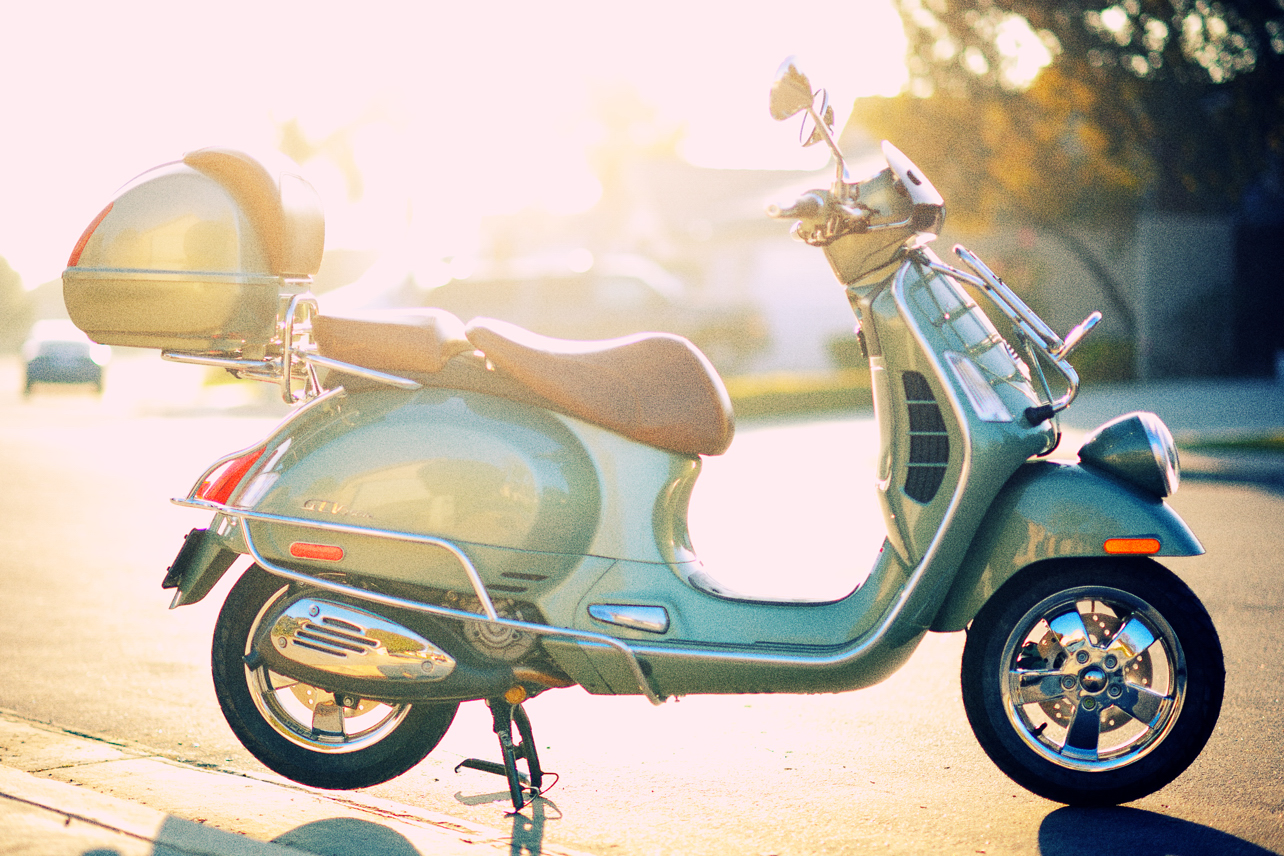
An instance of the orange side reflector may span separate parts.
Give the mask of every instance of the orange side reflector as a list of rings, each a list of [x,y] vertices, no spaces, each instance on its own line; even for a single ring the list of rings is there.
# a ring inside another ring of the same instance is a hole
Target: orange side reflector
[[[294,557],[299,558],[339,562],[344,556],[344,550],[338,546],[298,542],[294,542],[290,548],[290,554]]]
[[[1161,547],[1159,539],[1151,537],[1143,537],[1141,538],[1113,538],[1105,541],[1103,546],[1106,554],[1125,555],[1149,555],[1157,553]]]

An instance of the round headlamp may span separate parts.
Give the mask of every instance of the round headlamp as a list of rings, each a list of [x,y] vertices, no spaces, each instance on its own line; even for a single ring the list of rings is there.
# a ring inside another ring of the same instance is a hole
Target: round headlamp
[[[1113,419],[1089,434],[1079,451],[1079,458],[1084,465],[1105,470],[1159,497],[1174,495],[1178,487],[1180,470],[1177,448],[1170,431],[1160,418],[1153,413],[1137,412]]]

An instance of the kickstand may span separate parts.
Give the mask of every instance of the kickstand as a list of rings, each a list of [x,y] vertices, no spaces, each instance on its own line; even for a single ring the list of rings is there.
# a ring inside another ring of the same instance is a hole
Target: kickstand
[[[527,803],[527,792],[533,797],[540,795],[543,781],[543,772],[540,766],[528,716],[520,703],[515,705],[500,698],[486,701],[493,715],[494,731],[499,741],[503,760],[502,764],[476,759],[465,759],[455,769],[467,768],[506,776],[515,812],[521,810]],[[529,776],[520,774],[516,765],[517,759],[525,759]],[[512,727],[515,723],[521,742],[514,744],[512,736]]]

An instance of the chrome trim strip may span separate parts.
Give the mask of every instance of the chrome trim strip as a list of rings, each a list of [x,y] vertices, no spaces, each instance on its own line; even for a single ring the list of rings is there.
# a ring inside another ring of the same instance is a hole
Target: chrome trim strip
[[[324,367],[376,381],[409,391],[420,390],[424,385],[413,380],[395,375],[382,372],[314,354],[304,354],[300,356],[308,363]]]
[[[471,621],[483,621],[544,636],[557,636],[609,646],[623,655],[643,695],[654,705],[662,705],[665,700],[659,696],[638,662],[635,650],[622,641],[606,635],[506,619],[499,616],[475,568],[465,554],[448,541],[434,537],[279,516],[198,500],[176,498],[171,501],[177,505],[219,512],[238,520],[250,555],[259,566],[272,574],[319,589],[365,601],[448,618]],[[368,535],[444,547],[461,561],[486,612],[486,616],[436,606],[367,590],[274,565],[260,554],[246,524],[248,520],[282,523],[350,534]]]
[[[588,608],[589,615],[598,621],[653,633],[666,633],[671,623],[665,607],[621,604],[591,604]]]
[[[252,359],[225,357],[171,350],[166,349],[161,351],[162,360],[185,364],[203,365],[240,371],[255,372],[275,372],[277,363],[275,359]]]

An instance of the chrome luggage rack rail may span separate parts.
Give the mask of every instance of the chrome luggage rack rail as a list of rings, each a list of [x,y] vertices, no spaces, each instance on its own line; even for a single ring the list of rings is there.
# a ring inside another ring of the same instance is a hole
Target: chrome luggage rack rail
[[[317,368],[328,368],[407,390],[418,390],[423,386],[414,380],[322,356],[311,339],[312,319],[319,311],[318,300],[308,292],[291,296],[278,321],[276,335],[267,345],[268,356],[261,358],[232,357],[221,354],[167,350],[162,351],[161,358],[173,362],[202,365],[225,369],[238,377],[280,385],[284,402],[293,405],[308,401],[320,394],[322,386],[317,373]]]
[[[467,555],[450,541],[432,536],[270,514],[189,497],[171,500],[177,505],[217,512],[238,522],[250,556],[263,570],[290,581],[360,600],[446,618],[486,623],[527,632],[533,635],[557,637],[608,646],[623,656],[642,694],[654,705],[662,705],[665,699],[657,693],[631,647],[619,639],[603,634],[509,619],[499,615],[479,573]],[[278,565],[265,558],[255,544],[248,525],[249,521],[254,521],[297,526],[349,535],[365,535],[438,547],[447,551],[460,563],[485,614],[452,609],[377,592],[315,576]]]
[[[953,252],[976,273],[969,273],[944,263],[927,253],[920,252],[917,256],[918,261],[934,271],[965,281],[982,291],[1012,322],[1016,329],[1018,339],[1032,356],[1037,353],[1045,356],[1062,376],[1067,385],[1067,391],[1059,398],[1054,397],[1038,359],[1031,359],[1047,401],[1043,406],[1027,408],[1026,416],[1033,425],[1045,421],[1069,406],[1077,395],[1080,384],[1079,375],[1068,361],[1069,355],[1102,319],[1102,314],[1096,310],[1072,329],[1063,339],[974,253],[961,245],[956,245]]]

